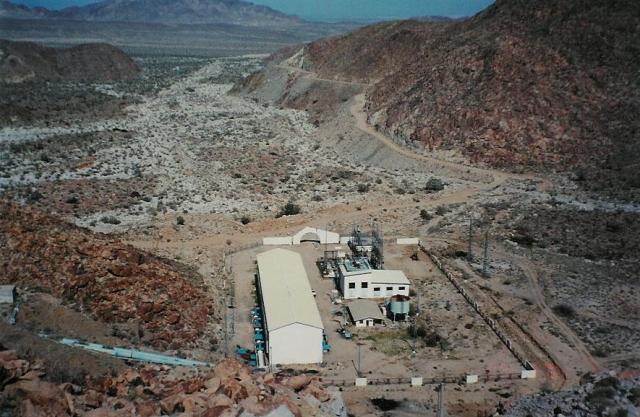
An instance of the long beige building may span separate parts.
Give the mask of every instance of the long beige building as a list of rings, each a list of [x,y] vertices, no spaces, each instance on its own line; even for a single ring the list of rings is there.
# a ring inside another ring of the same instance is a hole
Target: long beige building
[[[258,271],[257,287],[265,322],[267,354],[271,365],[290,364],[304,364],[321,363],[323,359],[323,340],[324,328],[301,256],[297,253],[283,249],[274,249],[257,255]]]

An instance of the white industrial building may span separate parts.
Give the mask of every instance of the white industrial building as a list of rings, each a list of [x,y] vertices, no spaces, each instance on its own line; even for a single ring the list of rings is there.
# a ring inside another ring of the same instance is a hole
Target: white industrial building
[[[274,249],[257,255],[258,271],[257,286],[264,319],[267,354],[271,365],[288,364],[304,364],[321,363],[323,359],[323,341],[324,329],[301,256],[294,252],[283,249]]]
[[[346,259],[337,261],[338,269],[339,287],[345,299],[368,298],[387,298],[396,295],[409,295],[410,283],[407,277],[402,271],[396,270],[378,270],[372,269],[367,259],[363,258]]]

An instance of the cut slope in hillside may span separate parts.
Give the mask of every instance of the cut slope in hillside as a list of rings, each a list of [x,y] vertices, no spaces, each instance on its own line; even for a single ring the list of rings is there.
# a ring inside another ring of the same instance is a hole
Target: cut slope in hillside
[[[51,48],[28,42],[16,42],[5,40],[0,40],[0,82],[17,83],[32,80],[53,80],[76,81],[90,80],[109,81],[128,79],[135,77],[141,72],[136,63],[120,49],[107,44],[86,44],[64,49]]]
[[[209,298],[198,276],[173,263],[153,256],[113,239],[78,228],[58,219],[29,208],[0,200],[0,284],[15,284],[23,288],[44,290],[61,299],[73,307],[107,323],[126,323],[138,325],[141,340],[157,348],[176,348],[190,345],[202,336],[211,311]]]
[[[132,22],[199,24],[233,24],[249,26],[275,26],[300,24],[302,20],[294,16],[290,16],[265,6],[255,4],[240,0],[107,0],[93,3],[83,6],[70,7],[57,11],[40,8],[29,8],[6,1],[0,2],[0,17],[15,18],[40,18],[94,21]]]
[[[551,3],[541,0],[500,0],[472,19],[454,23],[394,22],[374,25],[344,36],[311,43],[288,62],[325,78],[370,82],[366,108],[370,123],[401,143],[420,141],[429,149],[457,149],[473,161],[509,168],[534,166],[561,169],[582,165],[618,170],[632,181],[632,166],[640,155],[640,120],[636,115],[640,113],[640,3],[632,0],[575,0]]]

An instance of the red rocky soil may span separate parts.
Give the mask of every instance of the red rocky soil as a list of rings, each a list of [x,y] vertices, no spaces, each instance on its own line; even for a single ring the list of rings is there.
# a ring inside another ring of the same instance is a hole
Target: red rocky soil
[[[191,347],[202,334],[212,310],[210,301],[199,276],[185,268],[136,249],[117,240],[76,227],[56,218],[30,208],[6,202],[0,203],[0,284],[14,283],[20,287],[49,292],[78,310],[88,313],[97,320],[109,323],[127,323],[139,325],[143,334],[142,340],[157,349]]]

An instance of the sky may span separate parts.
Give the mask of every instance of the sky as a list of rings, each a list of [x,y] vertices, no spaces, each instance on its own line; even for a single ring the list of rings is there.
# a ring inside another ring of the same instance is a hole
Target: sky
[[[296,15],[311,20],[371,20],[394,19],[422,16],[448,16],[455,17],[470,16],[487,7],[494,0],[252,0],[253,3],[266,5],[286,13]],[[12,0],[16,3],[20,3],[32,6],[42,6],[52,9],[58,9],[74,5],[81,5],[95,2],[97,0]]]

